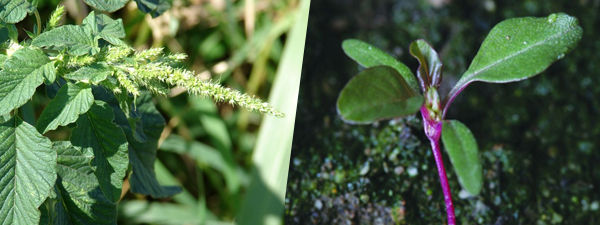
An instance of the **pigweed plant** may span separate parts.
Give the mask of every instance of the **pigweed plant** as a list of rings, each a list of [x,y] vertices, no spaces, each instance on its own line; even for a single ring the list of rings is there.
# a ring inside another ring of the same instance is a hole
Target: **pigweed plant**
[[[442,79],[442,64],[436,51],[425,40],[417,40],[410,44],[409,52],[420,64],[416,72],[416,78],[407,66],[373,46],[358,40],[347,40],[341,45],[347,55],[366,68],[356,76],[350,80],[341,92],[337,102],[338,112],[344,120],[350,123],[371,123],[381,120],[407,116],[420,111],[425,134],[430,141],[444,197],[448,224],[456,224],[453,204],[439,145],[440,136],[462,188],[473,196],[478,195],[483,186],[482,167],[479,160],[477,143],[471,131],[459,121],[445,119],[448,108],[459,93],[471,83],[477,81],[493,83],[504,83],[524,80],[540,73],[575,47],[583,32],[575,18],[559,12],[542,18],[529,17],[508,19],[496,25],[485,39],[469,67],[443,100],[438,90]]]
[[[121,19],[114,20],[101,12],[113,12],[123,7],[129,0],[102,1],[84,0],[97,11],[90,13],[80,25],[59,25],[65,9],[60,5],[43,26],[35,5],[25,0],[1,0],[0,5],[0,27],[8,40],[1,45],[0,67],[0,224],[116,224],[117,204],[122,196],[124,179],[129,179],[130,191],[158,198],[168,197],[178,192],[180,188],[160,186],[156,179],[153,168],[158,142],[165,121],[152,102],[152,94],[166,96],[172,86],[185,87],[190,94],[211,97],[216,101],[226,102],[264,113],[281,116],[275,109],[257,99],[208,81],[201,80],[191,71],[180,67],[186,56],[182,54],[168,54],[159,49],[135,51],[123,41],[125,33]],[[156,17],[170,7],[169,0],[135,0],[139,9]],[[34,115],[30,100],[42,83],[50,100],[37,119]],[[19,41],[17,24],[29,14],[35,15],[37,22],[31,31],[25,31],[29,38]],[[47,134],[58,129],[71,135],[60,140],[51,140]]]

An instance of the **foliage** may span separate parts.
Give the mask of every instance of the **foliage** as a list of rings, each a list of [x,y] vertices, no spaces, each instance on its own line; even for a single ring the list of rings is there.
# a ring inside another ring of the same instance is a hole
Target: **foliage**
[[[8,175],[2,177],[1,188],[9,192],[3,192],[1,203],[1,223],[6,224],[114,224],[117,220],[117,206],[126,191],[123,184],[126,178],[133,192],[163,198],[179,192],[180,188],[160,186],[155,175],[154,166],[158,141],[165,122],[161,115],[154,106],[150,93],[161,96],[168,96],[172,87],[186,88],[190,94],[211,97],[216,101],[221,101],[277,116],[283,115],[256,98],[202,79],[180,65],[187,55],[164,53],[160,47],[136,52],[122,40],[126,35],[122,20],[115,20],[104,14],[93,12],[83,19],[82,25],[58,25],[65,11],[61,5],[50,16],[46,27],[42,28],[40,16],[35,6],[24,0],[1,1],[2,25],[10,38],[4,46],[6,53],[1,55],[0,96],[2,123],[1,136],[8,141],[3,143],[1,150],[2,158],[0,166]],[[30,115],[32,97],[43,82],[50,100],[37,119]],[[26,32],[31,39],[20,40],[14,24],[21,21],[27,13],[35,14],[37,21],[32,32]],[[136,1],[142,11],[157,16],[169,7],[168,1]],[[116,11],[129,1],[85,1],[99,11]],[[52,139],[53,134],[66,131],[71,135]]]
[[[583,33],[575,18],[561,13],[542,18],[531,17],[510,19],[497,24],[489,33],[469,68],[452,89],[444,102],[440,101],[438,90],[442,79],[441,72],[442,65],[437,53],[424,40],[417,40],[410,45],[410,52],[420,63],[417,75],[422,92],[425,97],[425,103],[420,109],[423,119],[424,130],[432,145],[445,198],[449,224],[454,224],[454,211],[445,171],[439,150],[439,139],[441,134],[445,146],[462,186],[472,195],[479,194],[482,184],[481,167],[477,154],[477,146],[472,134],[462,123],[455,121],[444,123],[452,129],[442,129],[446,110],[458,94],[471,82],[478,81],[501,83],[522,80],[540,73],[552,63],[561,58],[576,45]],[[358,104],[365,108],[371,108],[379,104],[390,105],[385,99],[390,99],[389,94],[394,92],[401,93],[414,91],[398,76],[402,82],[390,81],[401,85],[383,86],[381,81],[377,78],[384,71],[379,71],[364,80],[360,74],[351,80],[341,93],[337,103],[341,116],[353,112],[353,107],[348,109],[347,105]],[[411,109],[414,114],[419,107],[410,106],[405,94],[395,94],[401,97],[391,103],[398,104],[406,104],[402,110],[396,110],[394,116],[398,117],[407,115],[406,109]],[[359,51],[364,51],[374,48],[369,45],[343,45],[344,48],[368,48]],[[366,101],[360,93],[376,93]],[[375,119],[389,119],[390,115],[379,115]],[[355,93],[351,99],[347,99],[346,93]],[[386,54],[382,51],[373,51],[373,54]],[[344,50],[348,52],[356,52],[360,50]],[[355,122],[363,122],[358,116]],[[355,58],[355,60],[364,60],[369,58]],[[374,111],[382,111],[377,106]],[[388,71],[395,71],[392,67]]]
[[[600,95],[599,78],[594,75],[599,68],[597,64],[600,47],[597,37],[599,3],[594,1],[576,2],[563,0],[557,1],[396,1],[392,0],[349,2],[325,0],[312,3],[304,71],[298,113],[306,116],[297,118],[295,140],[286,201],[286,224],[335,224],[333,218],[342,218],[348,224],[365,224],[359,221],[375,211],[396,222],[371,222],[366,224],[442,224],[444,219],[443,200],[428,141],[423,134],[421,121],[408,122],[403,119],[389,124],[385,121],[363,126],[350,126],[342,122],[336,111],[335,103],[342,86],[362,69],[342,52],[338,44],[348,38],[357,38],[370,43],[415,69],[419,65],[411,57],[405,44],[420,38],[426,39],[439,53],[444,62],[444,76],[439,89],[441,93],[447,93],[467,67],[485,36],[495,24],[508,18],[526,16],[545,16],[560,10],[577,17],[584,32],[577,49],[545,70],[544,75],[503,85],[474,82],[456,99],[445,116],[465,123],[476,136],[483,173],[483,188],[478,196],[469,196],[462,190],[453,170],[447,170],[458,217],[461,223],[477,224],[586,224],[599,222],[597,188],[600,172],[594,165],[600,154],[596,138],[600,133],[595,119],[600,106],[594,97]],[[408,132],[388,133],[399,126],[409,128]],[[348,205],[356,196],[359,201],[353,212]],[[408,176],[408,168],[418,169],[415,176]],[[395,168],[401,166],[405,171],[400,175],[395,174]],[[370,169],[364,174],[360,173],[366,161]],[[412,141],[401,142],[408,135]],[[357,189],[357,184],[369,184]],[[444,156],[445,164],[452,163]],[[364,194],[370,198],[360,198]]]

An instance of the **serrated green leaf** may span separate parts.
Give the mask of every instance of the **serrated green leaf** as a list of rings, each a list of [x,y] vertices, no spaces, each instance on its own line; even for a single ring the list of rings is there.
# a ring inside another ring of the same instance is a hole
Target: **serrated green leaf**
[[[464,189],[472,195],[474,196],[479,194],[483,185],[482,172],[482,168],[478,154],[478,147],[475,138],[469,129],[462,123],[456,120],[449,120],[444,122],[442,130],[442,140],[447,153],[457,175],[459,182]]]
[[[91,85],[80,83],[78,84],[68,83],[61,87],[55,97],[42,112],[37,124],[37,128],[41,133],[45,133],[48,131],[53,130],[60,126],[64,126],[72,123],[76,121],[80,115],[88,111],[93,103],[94,99],[92,94]]]
[[[42,33],[32,41],[32,45],[57,50],[65,50],[70,54],[77,56],[84,55],[93,55],[99,52],[98,42],[90,32],[92,31],[81,26],[73,25],[64,25]]]
[[[99,101],[95,101],[88,112],[79,117],[77,121],[77,127],[72,131],[71,142],[76,147],[80,147],[85,151],[92,151],[95,157],[92,163],[96,168],[95,172],[100,184],[100,188],[107,198],[114,202],[118,201],[121,193],[123,179],[128,166],[128,159],[127,150],[128,146],[126,138],[122,130],[113,122],[114,118],[113,111],[106,103]]]
[[[419,89],[417,82],[414,75],[408,67],[383,51],[376,47],[362,41],[354,39],[349,39],[342,42],[342,47],[344,51],[348,56],[361,65],[366,68],[371,67],[378,66],[382,65],[389,66],[397,70],[397,71],[414,91],[417,92]]]
[[[17,117],[13,117],[0,125],[0,167],[0,224],[29,225],[38,223],[40,218],[40,213],[38,208],[44,201],[49,196],[51,188],[54,184],[56,179],[56,172],[54,166],[56,165],[57,155],[52,149],[50,140],[38,133],[34,127],[28,124]]]
[[[559,13],[540,18],[530,17],[508,19],[498,24],[490,31],[468,69],[450,92],[449,96],[453,96],[470,83],[476,81],[481,81],[495,83],[503,83],[517,81],[529,78],[543,71],[555,61],[561,58],[576,46],[582,35],[582,29],[578,24],[577,19],[563,13]]]
[[[366,69],[350,80],[341,92],[337,102],[338,111],[344,120],[355,123],[369,123],[384,119],[388,119],[410,115],[418,111],[424,101],[423,97],[417,94],[408,85],[396,70],[387,66],[377,66]]]
[[[106,79],[113,73],[112,69],[104,64],[100,63],[93,63],[95,64],[88,65],[68,74],[64,75],[64,79],[65,78],[77,81],[94,84],[98,84]]]
[[[135,0],[136,3],[138,7],[141,11],[145,13],[149,13],[152,17],[156,17],[160,15],[166,11],[171,8],[171,0]]]
[[[0,0],[0,22],[11,24],[17,23],[23,20],[27,14],[27,13],[31,12],[32,8],[31,4],[26,0]]]
[[[55,211],[56,212],[54,224],[58,225],[63,224],[116,224],[117,210],[116,204],[112,202],[104,195],[100,189],[98,180],[91,165],[94,155],[90,152],[85,152],[80,149],[73,147],[70,142],[55,142],[53,147],[58,154],[58,157],[56,169],[59,177],[57,181],[56,188],[58,191],[58,200]]]
[[[136,103],[136,108],[135,113],[139,114],[140,120],[136,127],[140,128],[147,138],[145,142],[140,142],[133,136],[133,132],[126,132],[128,140],[130,144],[129,149],[129,157],[132,168],[132,173],[130,177],[131,191],[133,192],[152,196],[156,198],[163,198],[171,196],[181,191],[180,187],[168,186],[161,186],[158,182],[154,170],[154,163],[156,158],[157,144],[165,124],[164,118],[156,109],[152,100],[152,96],[146,93],[137,98]]]
[[[0,106],[0,115],[4,115],[17,108],[25,104],[33,95],[37,87],[43,83],[45,77],[53,76],[55,69],[52,62],[49,59],[41,50],[31,47],[26,47],[18,50],[4,62],[3,69],[0,73]]]
[[[89,5],[98,10],[108,12],[113,12],[120,9],[124,7],[127,2],[129,2],[129,0],[84,0],[85,3]]]
[[[411,43],[409,50],[411,55],[419,61],[419,67],[417,71],[417,76],[421,85],[424,91],[428,87],[439,87],[441,81],[442,65],[441,61],[437,53],[426,41],[420,39]]]
[[[114,45],[126,45],[121,39],[125,37],[125,32],[122,21],[123,20],[119,19],[115,20],[104,14],[95,15],[97,14],[95,12],[91,12],[83,21],[82,24],[86,29],[90,30],[95,39],[103,39],[108,42]]]

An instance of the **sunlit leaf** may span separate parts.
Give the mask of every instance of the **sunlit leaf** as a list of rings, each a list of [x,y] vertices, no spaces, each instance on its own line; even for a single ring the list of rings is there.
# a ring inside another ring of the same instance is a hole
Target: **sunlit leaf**
[[[86,84],[76,84],[68,83],[59,89],[56,96],[42,112],[37,123],[37,128],[41,133],[45,133],[48,131],[53,130],[60,126],[64,126],[72,123],[76,121],[80,115],[88,111],[94,100],[90,86]]]
[[[56,179],[56,173],[55,168],[57,157],[56,153],[52,148],[52,144],[49,139],[39,134],[35,128],[17,117],[13,117],[7,121],[0,124],[0,168],[0,210],[0,224],[29,225],[38,223],[40,218],[40,213],[38,208],[50,194],[51,188],[54,184]]]
[[[4,115],[17,108],[25,104],[33,95],[37,87],[42,84],[45,78],[54,76],[55,70],[53,63],[41,50],[33,47],[26,47],[18,50],[6,60],[0,73],[0,101],[0,115]]]
[[[19,22],[23,20],[27,14],[33,10],[32,5],[26,0],[0,0],[0,22],[14,24]]]

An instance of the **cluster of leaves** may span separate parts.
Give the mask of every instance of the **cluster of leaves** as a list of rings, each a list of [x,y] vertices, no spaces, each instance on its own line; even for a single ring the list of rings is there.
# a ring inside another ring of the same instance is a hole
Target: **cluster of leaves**
[[[1,46],[6,52],[0,55],[0,114],[1,118],[0,131],[0,170],[3,174],[0,178],[0,220],[1,224],[116,224],[117,205],[123,193],[123,181],[127,175],[133,192],[160,198],[171,196],[179,191],[178,187],[160,186],[154,174],[154,165],[158,139],[166,122],[154,106],[151,93],[165,96],[174,85],[186,88],[190,93],[240,105],[249,109],[280,116],[279,112],[257,99],[208,81],[201,80],[190,71],[179,67],[185,55],[163,53],[162,49],[152,49],[136,52],[121,40],[125,35],[121,19],[115,20],[99,12],[91,12],[80,25],[59,25],[65,9],[60,5],[51,16],[43,31],[36,8],[26,0],[0,0],[0,23],[10,39]],[[37,119],[24,116],[22,108],[43,83],[46,88],[47,96],[52,99]],[[39,20],[32,32],[27,32],[30,38],[19,42],[16,25],[29,13],[34,13]],[[140,10],[157,16],[169,7],[169,1],[135,0]],[[129,1],[101,1],[85,0],[88,4],[98,10],[111,12],[120,9]],[[45,136],[59,128],[71,133],[69,140],[52,140]]]
[[[447,111],[454,98],[469,84],[476,81],[495,83],[504,83],[523,80],[538,74],[575,47],[583,32],[575,18],[561,13],[541,18],[530,17],[509,19],[496,25],[487,36],[469,68],[442,101],[438,92],[442,77],[441,73],[442,65],[438,55],[432,47],[423,40],[417,40],[410,45],[410,52],[420,63],[416,78],[406,66],[375,47],[357,40],[348,40],[343,43],[345,53],[362,65],[367,68],[351,80],[342,91],[338,100],[338,109],[343,119],[355,123],[372,123],[379,120],[412,115],[420,109],[424,120],[425,132],[431,140],[431,135],[441,133],[442,140],[462,187],[472,195],[478,195],[482,187],[482,171],[476,142],[470,130],[463,124],[455,120],[444,120]],[[429,126],[438,124],[443,127]],[[424,96],[419,93],[419,86]]]

